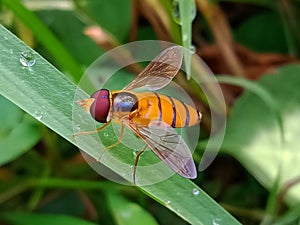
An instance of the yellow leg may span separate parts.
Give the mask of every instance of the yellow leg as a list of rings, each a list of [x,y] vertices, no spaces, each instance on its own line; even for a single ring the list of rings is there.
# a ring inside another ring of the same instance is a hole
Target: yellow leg
[[[110,124],[111,120],[109,121],[101,127],[96,129],[97,130],[89,131],[79,132],[72,135],[73,137],[73,138],[80,135],[85,135],[90,134],[97,133],[106,127]]]
[[[144,152],[147,147],[147,145],[145,145],[141,151],[137,153],[139,154],[136,155],[134,168],[133,175],[133,182],[135,186],[136,184],[136,171],[138,162],[140,155]]]
[[[120,134],[117,142],[105,148],[104,148],[103,152],[99,157],[97,160],[98,161],[100,161],[105,151],[109,150],[109,149],[114,147],[121,143],[121,139],[122,141],[125,126],[122,122],[122,124]]]

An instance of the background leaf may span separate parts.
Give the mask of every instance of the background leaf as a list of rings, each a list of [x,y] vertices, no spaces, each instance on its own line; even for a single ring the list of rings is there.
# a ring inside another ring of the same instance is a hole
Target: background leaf
[[[4,213],[0,214],[0,217],[11,224],[20,225],[38,225],[42,224],[47,225],[59,224],[70,225],[94,225],[97,223],[88,222],[84,220],[77,218],[63,215],[51,214],[43,214],[27,213],[15,212],[11,212],[9,213]]]
[[[103,54],[103,51],[88,37],[84,33],[85,23],[78,17],[76,13],[72,11],[62,10],[40,10],[36,11],[37,15],[44,23],[55,35],[61,42],[64,47],[76,60],[79,63],[84,67],[88,67],[99,55]],[[37,46],[39,52],[43,52],[44,58],[46,56],[51,59],[51,54],[46,55],[47,50],[47,46]],[[55,64],[53,65],[59,65],[59,61],[57,60],[53,60]],[[64,21],[64,26],[62,26],[61,21]]]
[[[125,41],[128,35],[130,27],[131,19],[131,0],[113,0],[109,1],[101,0],[97,1],[89,0],[75,0],[76,5],[78,6],[79,10],[83,11],[84,14],[89,17],[89,21],[92,26],[95,22],[102,28],[110,33],[121,43]]]
[[[271,110],[261,99],[254,94],[247,92],[240,98],[232,109],[232,113],[228,121],[223,147],[226,151],[234,156],[263,184],[270,189],[276,180],[279,172],[280,182],[281,185],[299,175],[300,167],[299,169],[300,152],[298,146],[299,122],[300,104],[300,94],[298,90],[300,83],[299,75],[300,69],[299,65],[293,65],[279,68],[274,75],[265,75],[258,83],[267,90],[273,97],[281,113],[284,129],[284,144],[282,147],[280,130]],[[288,202],[291,204],[299,203],[300,184],[288,190]]]
[[[111,209],[111,211],[115,220],[118,225],[137,225],[141,224],[150,225],[156,225],[158,224],[152,216],[140,206],[123,198],[122,196],[115,194],[117,193],[112,193],[108,192],[107,195],[108,200],[108,204]]]
[[[273,12],[268,12],[266,13],[261,13],[251,17],[236,28],[234,32],[234,36],[236,41],[253,50],[259,52],[269,52],[288,53],[288,48],[282,20],[279,15]],[[255,30],[255,32],[252,31]]]
[[[1,107],[0,114],[1,121],[0,134],[0,165],[5,164],[15,159],[20,155],[26,151],[31,149],[39,140],[41,136],[40,133],[39,125],[36,121],[31,118],[20,109],[6,99],[2,96],[0,96],[0,103]]]

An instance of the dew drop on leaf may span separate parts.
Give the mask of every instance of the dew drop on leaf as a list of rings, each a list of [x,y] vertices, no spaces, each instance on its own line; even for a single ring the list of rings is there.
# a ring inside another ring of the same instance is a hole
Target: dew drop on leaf
[[[215,218],[214,220],[213,218],[212,224],[215,225],[220,225],[222,220],[219,218]]]
[[[198,190],[200,189],[194,188],[192,192],[193,192],[193,195],[199,195],[200,191]]]
[[[79,124],[78,123],[75,127],[75,128],[78,132],[81,128]]]
[[[36,119],[40,121],[43,117],[42,113],[38,111],[35,111],[33,114],[33,115]]]
[[[193,45],[191,45],[190,48],[190,53],[193,54],[196,52],[196,47]]]
[[[178,24],[181,25],[182,23],[180,15],[179,6],[179,2],[178,0],[174,0],[173,3],[173,7],[172,12],[174,21]]]
[[[173,0],[172,8],[172,12],[173,18],[176,23],[180,25],[182,25],[182,20],[180,10],[179,4],[179,0]],[[194,3],[194,0],[192,0],[190,3],[191,7],[192,5],[190,13],[190,18],[189,22],[191,22],[195,19],[197,11],[196,7]]]
[[[36,62],[36,61],[35,57],[33,53],[29,51],[24,51],[26,52],[22,52],[20,55],[19,59],[21,64],[26,67],[32,67]]]

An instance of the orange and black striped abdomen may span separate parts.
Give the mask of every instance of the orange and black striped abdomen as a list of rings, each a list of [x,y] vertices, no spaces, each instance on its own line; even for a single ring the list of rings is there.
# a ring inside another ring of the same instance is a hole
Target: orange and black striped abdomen
[[[176,128],[191,126],[195,125],[199,123],[201,118],[201,114],[193,107],[175,98],[166,95],[160,94],[153,92],[145,92],[143,93],[134,93],[137,97],[138,101],[135,106],[135,110],[130,113],[129,118],[131,122],[143,125],[147,125],[153,120],[163,121],[173,127]]]

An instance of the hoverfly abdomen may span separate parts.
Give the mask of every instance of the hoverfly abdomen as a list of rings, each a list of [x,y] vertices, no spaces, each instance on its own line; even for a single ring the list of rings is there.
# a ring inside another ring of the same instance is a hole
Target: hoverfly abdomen
[[[143,125],[147,125],[154,120],[163,122],[169,125],[174,128],[178,128],[192,126],[198,124],[200,121],[200,115],[198,111],[193,107],[175,98],[166,95],[160,94],[153,92],[146,92],[142,93],[137,93],[136,95],[138,99],[138,104],[136,104],[136,108],[134,116],[131,116],[130,119],[132,122]]]

